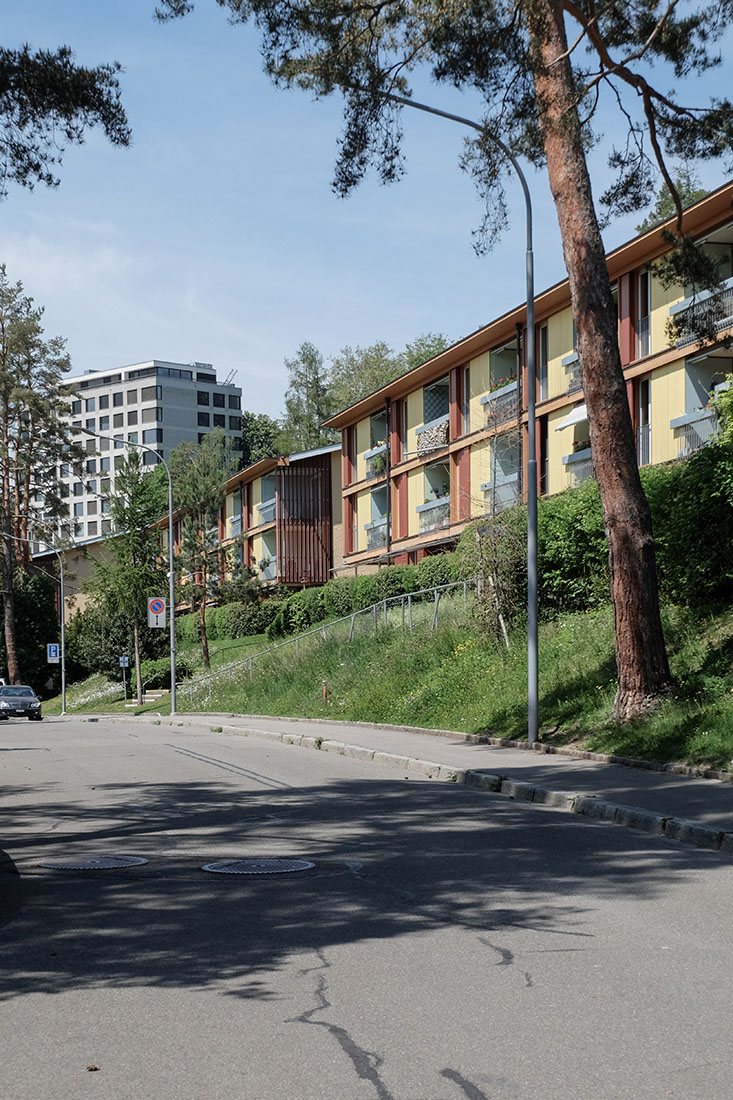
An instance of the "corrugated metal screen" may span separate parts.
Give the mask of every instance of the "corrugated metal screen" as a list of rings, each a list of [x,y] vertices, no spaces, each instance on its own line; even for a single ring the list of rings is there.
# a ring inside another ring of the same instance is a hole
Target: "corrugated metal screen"
[[[286,584],[323,584],[329,581],[331,552],[330,516],[331,508],[331,455],[326,454],[279,469],[280,485],[280,554],[282,559],[281,578]]]

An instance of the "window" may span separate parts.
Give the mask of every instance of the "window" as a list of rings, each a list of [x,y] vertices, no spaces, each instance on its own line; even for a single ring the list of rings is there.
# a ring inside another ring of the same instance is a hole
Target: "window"
[[[221,408],[225,408],[225,395],[222,393],[218,393],[214,392],[212,396],[212,403],[214,407]]]
[[[139,443],[138,442],[138,433],[134,432],[128,433],[127,438],[128,442],[135,444]]]
[[[103,478],[100,483],[100,493],[108,493],[110,490],[110,478]]]
[[[90,459],[86,461],[86,472],[89,474],[96,474],[96,459]]]
[[[82,496],[84,491],[84,487],[82,482],[76,481],[73,486],[73,496]]]
[[[241,409],[241,399],[239,395],[229,395],[229,409],[234,409],[238,410]]]
[[[127,415],[127,422],[128,426],[132,426],[137,425],[138,421],[138,414],[137,410],[130,410]]]
[[[203,433],[199,432],[198,435],[197,440],[198,438],[198,444],[200,445],[205,437],[205,433]]]
[[[449,411],[449,379],[445,377],[423,388],[423,420],[425,424],[448,415]]]
[[[125,455],[115,455],[114,458],[114,467],[115,471],[119,470],[123,466]]]
[[[644,357],[650,353],[650,274],[648,270],[638,272],[637,283],[637,320],[636,324],[637,346],[637,357]]]
[[[463,367],[460,373],[462,434],[468,434],[471,429],[470,402],[470,364]]]
[[[96,493],[97,485],[96,479],[90,479],[86,484],[86,488],[87,492],[92,493]]]
[[[107,457],[102,457],[100,461],[100,472],[106,472],[110,471],[110,459],[107,455]]]
[[[140,397],[142,402],[162,399],[162,388],[159,384],[153,386],[149,386],[142,388]]]
[[[548,327],[546,324],[540,327],[538,337],[538,400],[545,400],[548,396]]]
[[[91,398],[87,398],[85,402],[85,411],[88,413],[95,411],[95,398],[93,397]]]
[[[110,442],[108,438],[104,438],[99,440],[97,449],[101,451],[108,451],[110,448]]]
[[[102,514],[108,514],[110,510],[110,500],[107,498],[103,498],[100,502],[100,510]]]
[[[210,402],[209,393],[205,391],[197,391],[197,404],[204,406],[208,406]]]
[[[97,500],[89,500],[87,504],[87,515],[97,515]]]
[[[242,418],[238,416],[229,416],[229,430],[240,432],[242,428]]]
[[[101,531],[102,535],[110,534],[112,529],[112,525],[110,520],[103,520],[101,526]]]
[[[99,417],[99,427],[100,431],[109,431],[110,425],[110,419],[109,415]]]
[[[85,443],[85,449],[87,453],[95,453],[98,447],[96,440],[92,439],[87,439]]]
[[[98,532],[98,526],[97,521],[90,521],[87,525],[87,532],[90,537],[96,536]]]
[[[71,415],[80,415],[82,411],[82,404],[81,400],[74,400],[71,404]]]
[[[84,533],[84,524],[80,522],[74,522],[74,535],[76,536],[83,537]]]
[[[73,506],[73,511],[74,517],[78,517],[83,516],[84,512],[84,505],[82,501],[78,502],[75,502]]]
[[[93,417],[85,420],[85,428],[94,431],[96,428],[96,421]]]
[[[141,419],[142,423],[154,423],[155,421],[159,421],[163,419],[163,409],[158,406],[142,409]]]
[[[59,470],[59,476],[62,478],[68,478],[70,470],[68,463],[61,463]]]
[[[109,408],[109,395],[100,395],[99,400],[99,411],[106,410]]]
[[[115,450],[121,449],[123,447],[123,443],[124,437],[121,435],[115,435],[115,441],[114,446]]]
[[[113,407],[122,407],[123,403],[124,396],[122,392],[118,392],[113,394]]]
[[[127,404],[136,404],[138,399],[138,393],[137,389],[127,390]]]
[[[143,459],[144,465],[154,465],[158,464],[160,460],[158,454],[148,451],[144,453]]]
[[[113,414],[113,425],[114,429],[123,427],[124,423],[124,414],[120,413]]]
[[[159,428],[152,429],[147,429],[142,432],[142,441],[144,444],[159,443],[163,442],[163,430]]]
[[[226,418],[224,414],[213,414],[213,427],[226,428]]]
[[[209,413],[199,411],[197,421],[199,427],[210,427],[210,417]]]

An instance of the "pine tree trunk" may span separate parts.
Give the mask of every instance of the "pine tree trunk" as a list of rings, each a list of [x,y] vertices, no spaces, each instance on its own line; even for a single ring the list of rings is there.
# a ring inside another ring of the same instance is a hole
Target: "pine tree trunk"
[[[2,557],[4,633],[8,679],[11,684],[17,684],[21,682],[17,656],[15,618],[14,587],[15,554],[13,544],[10,539],[3,538],[0,553]]]
[[[639,478],[634,439],[618,345],[616,309],[610,292],[604,249],[593,202],[568,59],[558,60],[568,49],[561,5],[555,0],[531,0],[528,18],[534,73],[549,179],[558,217],[578,339],[578,352],[589,423],[591,447],[601,500],[608,546],[614,619],[618,688],[612,711],[613,718],[625,720],[642,715],[654,707],[669,690],[670,676],[659,611],[656,568],[650,512]]]

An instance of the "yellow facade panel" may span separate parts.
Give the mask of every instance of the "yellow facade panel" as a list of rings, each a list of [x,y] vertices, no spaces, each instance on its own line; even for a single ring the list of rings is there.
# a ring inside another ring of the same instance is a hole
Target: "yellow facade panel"
[[[573,352],[573,320],[571,308],[567,308],[548,318],[547,322],[548,332],[548,398],[557,397],[568,390],[567,371],[561,361]]]
[[[653,371],[650,377],[651,447],[651,463],[659,463],[672,460],[677,457],[678,443],[670,426],[670,420],[682,415],[685,410],[685,358]]]
[[[481,402],[481,398],[486,395],[489,389],[489,353],[487,352],[470,360],[469,371],[469,419],[468,432],[473,432],[483,429],[486,425],[486,407]]]
[[[363,480],[366,476],[366,461],[364,457],[364,452],[370,450],[370,417],[357,422],[356,427],[356,462],[355,481]]]
[[[671,346],[666,330],[670,306],[683,300],[684,296],[682,287],[664,288],[658,278],[652,275],[651,284],[650,348],[652,354],[660,353]]]

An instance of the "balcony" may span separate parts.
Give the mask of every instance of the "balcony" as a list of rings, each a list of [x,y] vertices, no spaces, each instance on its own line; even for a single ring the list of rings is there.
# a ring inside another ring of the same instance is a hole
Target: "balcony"
[[[678,438],[678,457],[685,457],[699,450],[712,440],[718,434],[719,426],[717,415],[712,408],[707,407],[686,414],[670,421],[670,428],[680,430]]]
[[[389,531],[388,522],[386,517],[372,522],[365,525],[365,529],[367,541],[367,550],[380,550],[386,548]]]
[[[423,456],[447,446],[449,431],[449,413],[430,421],[417,428],[417,450],[418,456]]]
[[[594,476],[591,448],[585,448],[563,457],[562,461],[566,468],[568,487],[575,487]]]
[[[578,392],[582,389],[582,385],[579,358],[575,351],[561,360],[562,366],[566,369],[567,394],[571,395]]]
[[[450,522],[450,494],[438,498],[434,501],[429,501],[417,507],[419,522],[419,529],[421,533],[438,529]]]
[[[691,312],[693,316],[702,316],[709,311],[714,311],[714,327],[716,333],[722,332],[733,325],[733,277],[723,283],[721,291],[716,294],[704,292],[697,296],[697,300],[692,305],[692,299],[688,298],[669,309],[670,317]],[[676,343],[677,349],[697,343],[697,338],[693,335],[684,335]]]
[[[497,476],[496,481],[482,484],[481,488],[486,496],[486,511],[492,515],[511,507],[520,502],[519,472],[506,476]]]
[[[276,517],[276,498],[272,498],[257,505],[258,520],[257,525],[259,526],[274,521]]]
[[[232,538],[238,537],[242,532],[242,524],[243,518],[241,513],[233,515],[229,518],[229,536]]]
[[[260,581],[265,582],[277,580],[277,559],[274,557],[270,558],[264,558],[258,563],[259,577]]]
[[[366,479],[371,480],[379,477],[383,477],[386,473],[388,463],[387,448],[387,443],[382,443],[363,454],[366,462]]]
[[[486,407],[487,417],[487,425],[489,429],[496,428],[507,422],[517,418],[520,411],[519,404],[518,381],[514,379],[508,383],[493,390],[488,394],[481,398],[481,404]]]

